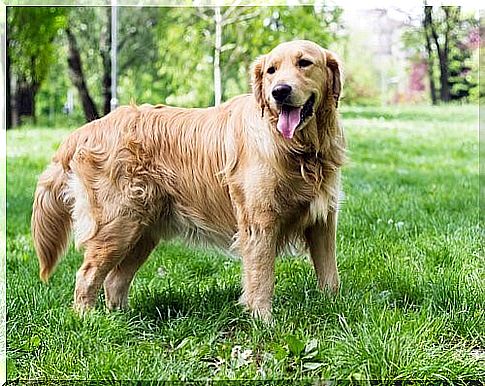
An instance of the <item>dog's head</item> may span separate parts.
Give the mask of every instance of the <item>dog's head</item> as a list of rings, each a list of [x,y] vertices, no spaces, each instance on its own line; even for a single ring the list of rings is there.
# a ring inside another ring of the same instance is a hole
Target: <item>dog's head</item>
[[[341,67],[335,55],[329,51],[310,41],[298,40],[280,44],[266,55],[259,57],[253,65],[252,74],[252,82],[253,92],[257,101],[263,110],[267,109],[274,115],[278,117],[276,126],[279,132],[287,139],[291,139],[296,131],[302,129],[313,119],[317,110],[327,104],[333,104],[332,108],[337,107],[342,85],[341,72]]]

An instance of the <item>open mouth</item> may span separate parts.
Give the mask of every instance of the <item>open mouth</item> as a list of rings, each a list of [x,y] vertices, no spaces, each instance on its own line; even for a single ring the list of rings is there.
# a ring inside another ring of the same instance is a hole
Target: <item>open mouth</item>
[[[280,106],[280,110],[278,118],[277,127],[278,131],[280,131],[284,138],[291,139],[298,128],[302,126],[313,114],[313,108],[315,100],[315,94],[312,94],[305,104],[302,106],[294,106],[283,104]]]

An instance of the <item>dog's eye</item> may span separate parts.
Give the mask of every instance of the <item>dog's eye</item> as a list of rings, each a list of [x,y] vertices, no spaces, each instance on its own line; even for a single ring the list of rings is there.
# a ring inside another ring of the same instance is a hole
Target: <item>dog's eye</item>
[[[304,59],[300,59],[298,62],[298,66],[302,68],[308,67],[309,66],[313,64],[311,61]]]
[[[267,73],[271,74],[275,73],[276,70],[274,66],[272,66],[267,69]]]

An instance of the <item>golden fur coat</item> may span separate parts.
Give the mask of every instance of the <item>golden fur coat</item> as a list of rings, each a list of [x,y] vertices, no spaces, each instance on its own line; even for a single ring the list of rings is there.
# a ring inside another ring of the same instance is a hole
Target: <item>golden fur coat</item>
[[[300,240],[308,246],[321,287],[337,290],[339,283],[335,259],[335,236],[340,186],[340,169],[345,159],[345,140],[338,118],[337,105],[341,87],[341,69],[335,55],[308,41],[296,41],[281,45],[256,61],[253,67],[253,93],[236,97],[217,107],[201,109],[188,109],[158,105],[127,106],[119,108],[105,117],[85,125],[73,133],[63,142],[46,171],[40,177],[35,196],[32,219],[32,233],[40,264],[40,276],[47,281],[66,245],[72,228],[77,247],[84,247],[84,262],[76,276],[75,307],[81,310],[93,307],[99,288],[104,284],[108,308],[126,307],[129,286],[137,270],[160,240],[179,235],[198,240],[205,240],[225,248],[231,247],[242,256],[244,271],[242,302],[257,316],[270,319],[274,276],[274,259],[278,252],[293,241]],[[302,119],[289,140],[275,128],[282,116],[281,109],[301,109],[288,114],[295,116],[312,97],[315,101],[310,115]],[[273,99],[272,89],[283,82],[292,86],[292,105],[284,108]]]

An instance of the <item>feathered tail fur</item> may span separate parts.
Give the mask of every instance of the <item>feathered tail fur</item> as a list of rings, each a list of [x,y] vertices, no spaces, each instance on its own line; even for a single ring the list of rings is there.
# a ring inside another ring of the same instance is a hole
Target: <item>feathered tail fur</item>
[[[54,162],[48,167],[40,177],[35,193],[31,223],[32,235],[40,266],[40,277],[43,281],[47,281],[52,273],[58,260],[65,250],[69,237],[71,226],[71,218],[68,206],[64,199],[64,191],[67,181],[67,174],[58,162]]]

